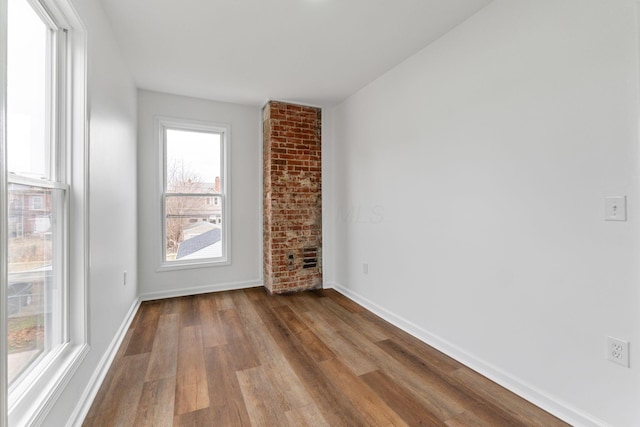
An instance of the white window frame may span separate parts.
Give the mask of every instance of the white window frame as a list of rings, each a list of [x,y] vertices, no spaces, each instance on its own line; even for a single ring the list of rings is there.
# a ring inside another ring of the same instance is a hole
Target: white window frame
[[[6,146],[6,105],[7,45],[7,0],[0,0],[0,167],[0,218],[8,218],[8,199],[6,190],[8,186]],[[8,388],[7,344],[7,322],[3,320],[0,323],[0,427],[8,427],[8,400],[5,392]],[[1,313],[8,313],[8,306],[7,293],[8,279],[7,256],[0,256],[0,303],[2,307]],[[0,221],[0,254],[6,254],[8,246],[8,221]]]
[[[88,285],[88,155],[86,31],[72,4],[67,0],[27,0],[41,16],[57,29],[59,42],[53,47],[64,59],[57,62],[55,73],[55,108],[59,110],[57,123],[51,127],[60,141],[57,161],[51,166],[62,184],[51,184],[52,188],[60,186],[66,190],[64,215],[66,224],[63,234],[65,261],[61,272],[66,289],[63,305],[63,344],[45,356],[16,382],[8,394],[6,321],[0,323],[0,427],[11,425],[41,425],[49,411],[89,350],[87,335],[87,303],[86,292]],[[7,71],[7,0],[0,0],[0,117],[0,165],[3,172],[0,176],[0,218],[8,218],[7,183],[37,184],[24,177],[8,176],[7,171],[6,131],[7,123],[6,83]],[[0,297],[6,314],[7,264],[7,255],[0,255]],[[0,254],[7,254],[8,229],[4,219],[0,224]],[[68,226],[72,219],[74,227]]]
[[[170,117],[156,117],[154,127],[157,138],[158,168],[158,185],[157,209],[159,221],[155,230],[160,230],[157,248],[158,272],[196,268],[226,266],[231,264],[231,187],[229,170],[231,146],[231,126],[226,124]],[[222,256],[218,258],[211,258],[192,260],[178,260],[166,261],[166,228],[165,215],[166,185],[166,130],[177,130],[198,132],[215,133],[220,135],[221,151],[220,193],[192,194],[183,194],[187,196],[205,196],[219,197],[222,204]]]

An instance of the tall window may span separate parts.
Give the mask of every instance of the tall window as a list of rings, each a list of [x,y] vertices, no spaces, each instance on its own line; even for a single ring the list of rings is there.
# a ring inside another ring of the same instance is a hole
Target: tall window
[[[163,121],[160,126],[163,154],[162,195],[163,241],[163,265],[166,267],[207,263],[228,263],[228,202],[227,191],[228,187],[226,165],[228,131],[226,127],[180,122]]]
[[[6,55],[0,74],[6,81],[6,92],[0,91],[2,104],[6,106],[6,121],[1,121],[0,144],[3,152],[0,197],[2,201],[0,256],[3,274],[1,280],[7,311],[2,310],[3,322],[6,326],[6,340],[2,341],[0,359],[7,367],[7,383],[2,382],[1,398],[6,405],[10,424],[30,425],[56,396],[55,391],[71,374],[86,352],[84,297],[86,263],[84,141],[86,117],[85,94],[85,38],[71,5],[63,0],[6,0],[6,26],[0,36]],[[73,215],[75,227],[70,227],[69,218]]]
[[[45,14],[43,9],[35,10],[27,0],[8,0],[7,67],[7,107],[8,225],[8,332],[8,380],[10,388],[19,382],[22,376],[63,343],[63,301],[66,290],[64,268],[66,260],[65,243],[68,186],[64,166],[64,146],[61,124],[64,119],[60,106],[58,92],[64,71],[65,32],[56,27],[52,18]]]

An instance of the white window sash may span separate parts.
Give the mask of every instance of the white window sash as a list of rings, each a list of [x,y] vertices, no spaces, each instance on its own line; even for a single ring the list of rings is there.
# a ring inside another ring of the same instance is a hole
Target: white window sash
[[[230,152],[231,125],[203,121],[157,116],[155,120],[155,132],[158,138],[158,170],[159,194],[157,207],[159,212],[156,229],[161,230],[159,239],[157,241],[158,272],[193,268],[223,266],[231,265],[230,245],[231,237],[230,186],[228,169]],[[222,256],[217,258],[208,258],[196,260],[166,260],[166,198],[175,195],[189,196],[218,197],[220,201],[222,220]],[[167,130],[177,130],[219,134],[221,146],[220,161],[220,192],[204,193],[178,193],[168,192],[166,186],[166,158],[167,148],[166,134]]]

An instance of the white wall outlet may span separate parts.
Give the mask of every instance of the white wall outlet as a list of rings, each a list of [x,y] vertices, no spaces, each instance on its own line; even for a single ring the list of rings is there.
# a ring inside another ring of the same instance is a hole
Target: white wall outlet
[[[605,198],[605,221],[626,221],[626,196],[609,196]]]
[[[123,278],[123,285],[126,286],[127,284],[127,271],[124,271]]]
[[[362,267],[363,273],[363,274],[367,275],[369,272],[369,268],[368,263],[363,263]]]
[[[607,337],[607,356],[608,360],[626,367],[629,367],[629,342],[612,337]]]

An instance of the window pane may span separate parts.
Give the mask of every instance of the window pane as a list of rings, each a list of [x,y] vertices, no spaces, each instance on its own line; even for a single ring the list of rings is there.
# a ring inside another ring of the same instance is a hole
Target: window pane
[[[7,133],[8,155],[8,168],[10,172],[45,177],[49,176],[49,121],[47,115],[49,100],[49,60],[47,50],[50,31],[26,0],[8,0],[8,27],[7,96],[7,110],[8,118]]]
[[[64,191],[13,184],[9,184],[8,193],[9,208],[8,213],[8,314],[8,367],[10,384],[29,367],[32,362],[61,343],[62,337],[61,313],[62,297],[59,252],[61,234],[59,230],[61,208],[64,196]],[[38,209],[34,209],[34,200],[40,200],[41,204]]]
[[[222,201],[220,196],[167,196],[165,200],[166,260],[188,260],[214,258],[222,257]]]
[[[180,193],[205,193],[220,192],[221,162],[220,164],[221,144],[220,134],[212,133],[167,129],[166,134],[166,186],[167,192]]]

